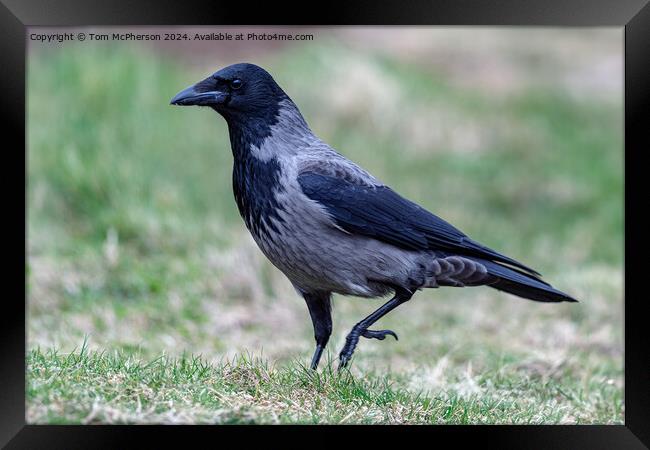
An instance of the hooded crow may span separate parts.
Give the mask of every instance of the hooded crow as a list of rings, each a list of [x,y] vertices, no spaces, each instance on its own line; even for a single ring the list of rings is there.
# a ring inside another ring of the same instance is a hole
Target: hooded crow
[[[373,324],[393,309],[411,299],[415,291],[424,288],[486,286],[538,302],[576,302],[573,298],[542,281],[539,273],[517,261],[477,242],[444,220],[403,197],[359,166],[347,159],[314,135],[296,105],[265,70],[253,64],[242,63],[228,66],[180,92],[171,100],[171,104],[208,106],[221,115],[227,122],[233,156],[233,190],[238,209],[255,242],[270,261],[285,274],[306,302],[314,328],[316,347],[310,366],[315,370],[332,332],[331,297],[333,293],[371,298],[393,294],[391,299],[353,327],[339,356],[339,367],[345,367],[350,360],[360,337],[383,340],[388,334],[398,339],[394,331],[369,329]]]

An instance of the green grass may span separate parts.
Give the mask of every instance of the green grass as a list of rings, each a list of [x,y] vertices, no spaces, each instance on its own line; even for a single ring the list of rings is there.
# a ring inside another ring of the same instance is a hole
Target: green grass
[[[419,392],[408,384],[420,375],[407,373],[397,377],[374,372],[356,378],[349,371],[337,372],[330,358],[319,372],[314,372],[299,361],[275,368],[267,360],[247,354],[213,365],[198,357],[184,355],[176,359],[163,356],[146,362],[119,353],[89,352],[83,349],[63,356],[54,351],[31,350],[27,360],[34,380],[29,384],[28,395],[32,402],[28,418],[38,423],[213,423],[222,424],[277,423],[445,424],[508,423],[520,424],[606,422],[613,419],[622,400],[620,390],[607,380],[595,381],[604,374],[598,374],[589,384],[577,379],[563,380],[522,376],[514,364],[501,361],[461,391],[442,389],[433,395]]]
[[[623,229],[622,108],[619,98],[572,96],[560,82],[530,85],[505,95],[459,85],[439,67],[402,61],[398,53],[353,50],[333,37],[267,54],[261,62],[288,91],[318,135],[400,192],[458,226],[472,237],[541,271],[550,282],[581,300],[579,304],[548,305],[524,301],[489,289],[445,289],[425,291],[381,321],[382,327],[395,329],[401,340],[361,341],[351,371],[340,376],[328,366],[315,375],[304,368],[313,350],[313,333],[305,305],[282,274],[266,261],[244,229],[231,194],[231,156],[225,122],[206,109],[172,108],[167,102],[176,92],[227,61],[198,68],[147,48],[105,44],[40,48],[30,52],[28,74],[28,371],[27,412],[29,422],[196,423],[623,423],[622,293]],[[383,301],[335,297],[334,330],[328,353],[331,363],[351,326]]]

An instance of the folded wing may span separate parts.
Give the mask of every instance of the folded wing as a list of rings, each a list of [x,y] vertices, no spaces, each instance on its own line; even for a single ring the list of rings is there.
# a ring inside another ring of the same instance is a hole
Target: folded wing
[[[337,225],[348,232],[367,236],[409,250],[437,250],[461,255],[472,256],[509,265],[520,270],[528,276],[540,276],[537,272],[513,259],[499,253],[478,243],[447,222],[398,194],[388,187],[381,185],[367,185],[351,182],[343,178],[306,170],[298,176],[298,181],[305,195],[323,206]]]

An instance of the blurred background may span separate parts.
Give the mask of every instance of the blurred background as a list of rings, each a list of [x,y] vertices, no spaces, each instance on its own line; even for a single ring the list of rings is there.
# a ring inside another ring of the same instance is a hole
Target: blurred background
[[[143,358],[194,352],[213,362],[248,350],[281,365],[296,359],[308,361],[315,345],[307,309],[284,276],[261,255],[241,221],[231,191],[232,158],[225,121],[208,109],[169,107],[173,94],[224,66],[245,60],[265,67],[294,100],[317,135],[402,194],[444,218],[480,242],[538,269],[553,285],[581,300],[579,304],[548,305],[530,302],[485,288],[427,290],[381,321],[382,328],[394,328],[400,341],[364,341],[355,355],[354,374],[374,368],[392,371],[407,388],[433,392],[443,387],[470,394],[491,389],[480,373],[497,368],[514,377],[568,383],[585,393],[608,389],[588,406],[594,411],[572,410],[566,421],[622,422],[623,356],[623,244],[622,29],[352,27],[282,28],[142,28],[30,29],[29,33],[68,32],[231,33],[266,32],[314,34],[311,41],[205,41],[28,43],[28,347],[72,351],[87,338],[90,349],[128,352]],[[381,300],[334,297],[334,330],[329,350],[335,357],[352,325],[380,305]],[[523,395],[505,390],[498,395]]]

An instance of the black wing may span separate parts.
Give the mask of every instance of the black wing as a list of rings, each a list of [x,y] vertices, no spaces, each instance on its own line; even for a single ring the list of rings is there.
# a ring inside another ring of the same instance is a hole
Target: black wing
[[[298,176],[298,181],[305,195],[323,205],[338,226],[349,232],[364,235],[409,250],[434,250],[445,251],[461,255],[474,256],[511,265],[534,275],[539,275],[537,272],[510,258],[486,247],[473,240],[447,222],[412,202],[402,197],[387,186],[370,186],[357,184],[338,178],[313,172],[304,172]]]

